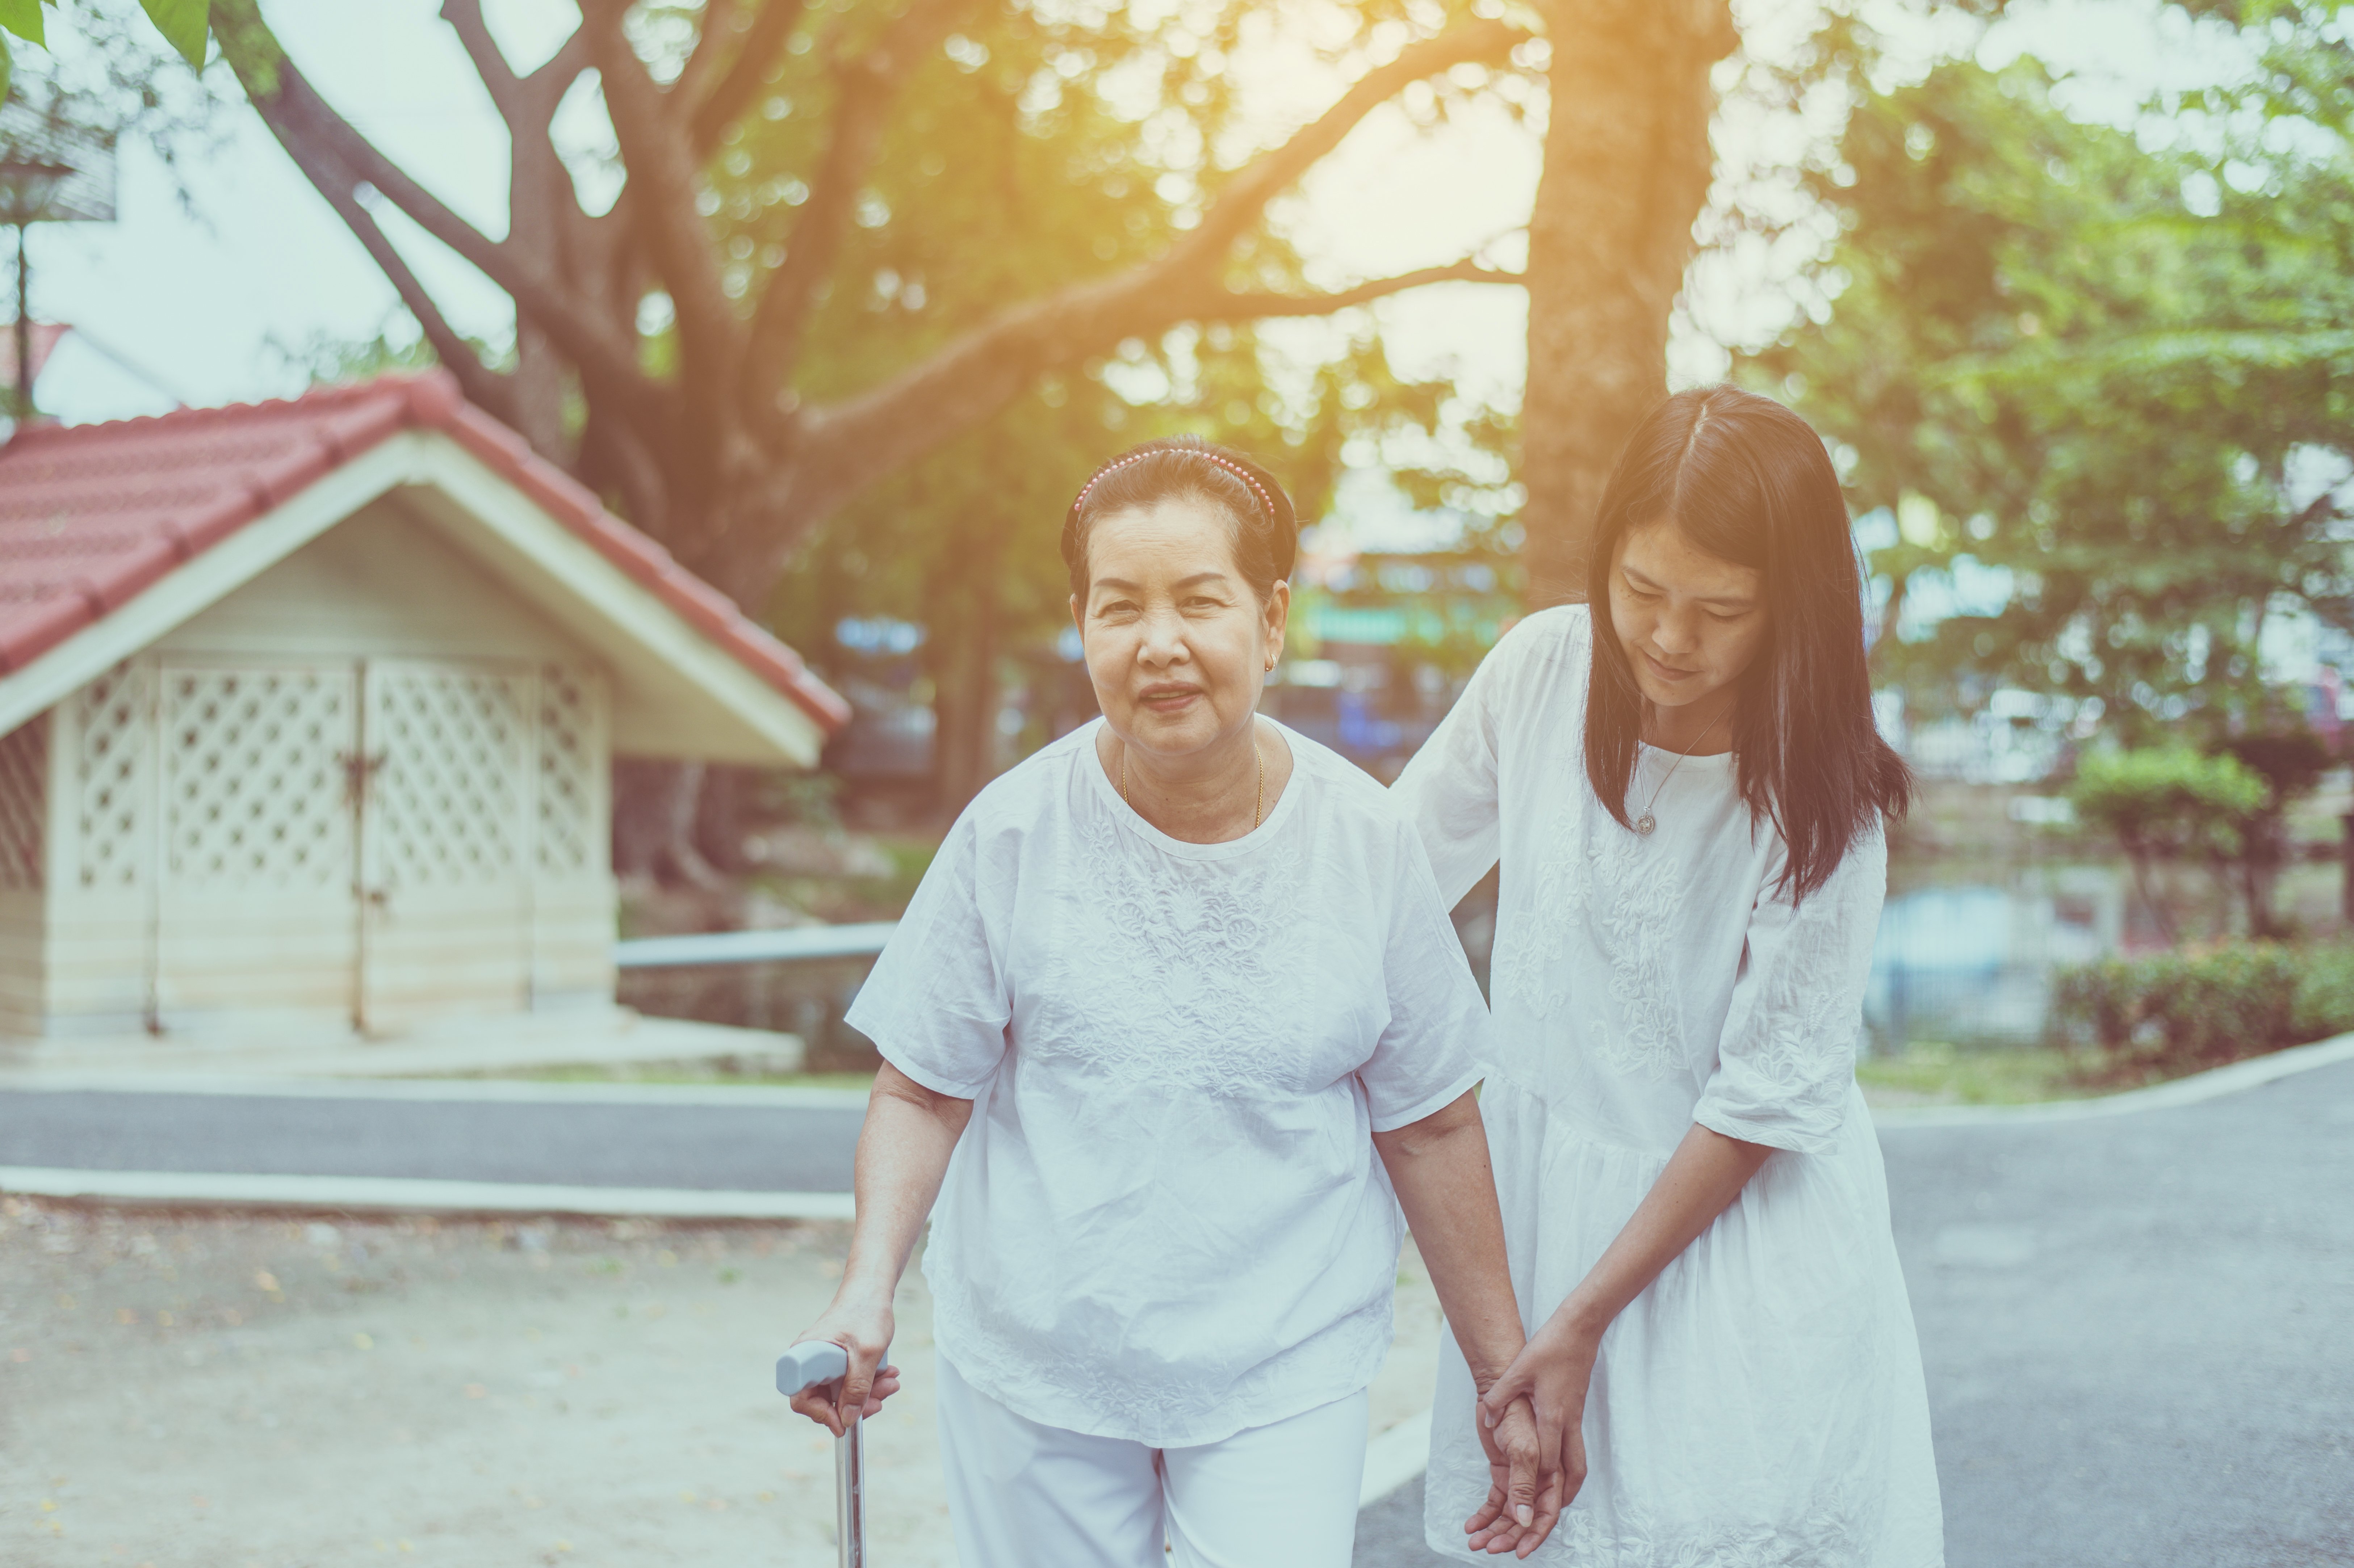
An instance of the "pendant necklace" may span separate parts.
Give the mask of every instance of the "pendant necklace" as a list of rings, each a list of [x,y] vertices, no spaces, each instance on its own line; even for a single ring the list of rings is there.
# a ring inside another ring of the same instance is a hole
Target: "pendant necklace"
[[[1264,795],[1264,754],[1257,746],[1254,730],[1252,744],[1257,769],[1257,784],[1252,827],[1251,831],[1255,832],[1261,824]],[[1126,779],[1126,759],[1127,747],[1123,744],[1121,750],[1118,791],[1125,806],[1129,804]]]
[[[1632,823],[1633,830],[1638,836],[1648,838],[1656,831],[1657,821],[1652,810],[1668,782],[1684,759],[1691,756],[1705,740],[1730,710],[1729,702],[1689,747],[1678,756],[1654,790],[1642,813]]]

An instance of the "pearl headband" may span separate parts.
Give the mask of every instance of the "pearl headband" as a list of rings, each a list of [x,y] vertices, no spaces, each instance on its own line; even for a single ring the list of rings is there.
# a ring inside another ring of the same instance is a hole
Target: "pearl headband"
[[[1257,497],[1269,524],[1277,521],[1272,500],[1266,489],[1244,469],[1212,452],[1196,448],[1169,447],[1134,453],[1118,460],[1097,471],[1083,487],[1071,506],[1075,515],[1083,505],[1087,495],[1100,481],[1123,469],[1153,458],[1173,455],[1199,458],[1241,480]]]

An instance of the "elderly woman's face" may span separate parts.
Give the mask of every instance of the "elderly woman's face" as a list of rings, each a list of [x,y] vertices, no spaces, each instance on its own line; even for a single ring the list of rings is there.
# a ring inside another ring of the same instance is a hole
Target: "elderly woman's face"
[[[1266,673],[1280,653],[1288,606],[1288,586],[1279,581],[1262,603],[1235,564],[1234,522],[1217,506],[1194,498],[1174,497],[1106,516],[1096,523],[1087,537],[1087,592],[1072,601],[1089,673],[1100,706],[1114,732],[1133,746],[1172,758],[1196,752],[1242,730],[1256,710]]]

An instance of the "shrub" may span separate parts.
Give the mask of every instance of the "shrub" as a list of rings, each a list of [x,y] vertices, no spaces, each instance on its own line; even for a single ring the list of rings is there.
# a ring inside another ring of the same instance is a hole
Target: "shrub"
[[[2297,964],[2289,950],[2274,944],[2227,942],[2202,948],[2184,948],[2146,957],[2105,959],[2061,976],[2054,1001],[2054,1017],[2064,1030],[2100,1047],[2116,1068],[2182,1073],[2277,1048],[2286,1043],[2293,1021]]]
[[[2354,947],[2335,944],[2302,949],[2304,968],[2299,982],[2292,1021],[2293,1044],[2354,1031]]]
[[[2052,1011],[2056,1028],[2072,1042],[2097,1046],[2108,1058],[2106,1065],[2121,1075],[2166,1075],[2191,1072],[2354,1029],[2354,948],[2343,946],[2292,947],[2275,943],[2231,940],[2142,957],[2106,959],[2060,974]]]

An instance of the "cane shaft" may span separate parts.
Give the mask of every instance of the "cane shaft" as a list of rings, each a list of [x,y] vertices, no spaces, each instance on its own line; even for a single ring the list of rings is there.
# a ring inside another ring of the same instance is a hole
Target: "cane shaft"
[[[866,1568],[864,1533],[863,1423],[854,1414],[846,1423],[843,1434],[835,1444],[837,1517],[840,1568]]]

